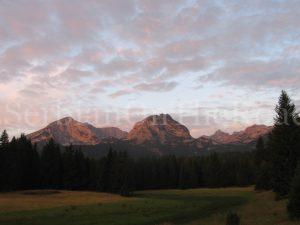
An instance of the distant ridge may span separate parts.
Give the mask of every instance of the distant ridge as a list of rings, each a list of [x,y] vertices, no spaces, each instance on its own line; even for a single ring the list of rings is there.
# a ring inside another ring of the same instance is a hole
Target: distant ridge
[[[62,145],[83,145],[94,146],[99,144],[108,145],[118,144],[118,146],[132,148],[143,147],[160,153],[162,148],[167,149],[175,149],[179,151],[186,151],[187,148],[192,151],[206,149],[215,149],[226,145],[226,147],[231,146],[252,146],[260,136],[266,136],[272,129],[272,127],[261,125],[254,125],[249,127],[244,130],[230,134],[219,130],[210,136],[202,136],[196,139],[191,136],[188,128],[175,120],[168,114],[151,115],[136,123],[129,133],[123,131],[118,128],[114,127],[97,128],[88,123],[82,123],[77,121],[70,117],[66,117],[50,124],[44,128],[27,136],[34,143],[41,143],[49,141],[52,137],[58,143]]]
[[[210,145],[214,145],[235,144],[249,144],[255,142],[260,136],[264,137],[265,136],[269,133],[271,132],[272,128],[271,126],[261,125],[253,125],[242,131],[236,132],[232,134],[227,133],[220,130],[216,131],[213,135],[209,136],[203,136],[198,139],[198,141],[207,142],[205,143],[210,143]]]

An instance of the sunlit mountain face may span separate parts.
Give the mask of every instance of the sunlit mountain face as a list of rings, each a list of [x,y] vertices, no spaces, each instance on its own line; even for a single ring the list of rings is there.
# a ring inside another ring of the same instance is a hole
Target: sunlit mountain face
[[[173,119],[171,115],[167,114],[161,114],[159,115],[151,115],[136,123],[128,133],[115,127],[98,128],[90,124],[77,121],[70,117],[66,117],[51,123],[44,128],[30,134],[26,136],[31,142],[37,146],[39,150],[52,140],[52,139],[61,146],[72,146],[83,151],[84,154],[89,157],[98,158],[105,155],[111,148],[121,150],[125,150],[130,156],[137,157],[164,155],[170,154],[180,156],[204,155],[213,152],[239,151],[244,152],[250,151],[254,149],[259,138],[267,139],[273,128],[263,125],[254,125],[241,131],[230,134],[219,130],[210,136],[205,135],[197,138],[192,137],[188,128],[184,125]]]
[[[300,1],[265,0],[263,1],[249,0],[240,1],[196,0],[132,0],[88,1],[48,0],[43,1],[28,0],[24,1],[0,1],[0,130],[7,129],[11,135],[17,135],[22,132],[29,133],[45,127],[51,122],[69,116],[78,121],[87,122],[96,127],[117,127],[124,131],[129,132],[136,122],[141,121],[148,116],[163,113],[172,115],[173,119],[188,127],[192,138],[213,134],[220,129],[227,133],[244,129],[255,124],[271,125],[273,121],[275,104],[281,89],[287,89],[296,105],[300,105],[300,19]],[[96,136],[89,141],[95,143],[99,141]],[[81,125],[87,131],[86,124]]]

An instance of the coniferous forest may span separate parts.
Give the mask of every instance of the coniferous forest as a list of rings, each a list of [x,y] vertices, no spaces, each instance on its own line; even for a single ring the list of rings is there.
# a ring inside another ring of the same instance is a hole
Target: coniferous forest
[[[18,139],[14,137],[10,140],[6,130],[2,133],[0,141],[0,185],[1,191],[7,191],[31,189],[53,189],[88,190],[117,193],[126,196],[131,195],[135,190],[156,189],[184,189],[200,187],[222,187],[255,185],[256,190],[274,190],[278,199],[289,197],[287,209],[292,218],[300,218],[300,136],[299,117],[295,107],[287,93],[283,91],[278,101],[273,129],[267,138],[260,138],[257,142],[256,150],[247,152],[212,153],[207,156],[198,157],[194,156],[184,157],[169,156],[141,158],[135,159],[129,157],[126,152],[110,149],[106,156],[98,160],[85,157],[81,151],[72,146],[62,147],[51,140],[40,151],[23,134]]]
[[[13,138],[10,142],[5,130],[1,137],[1,191],[7,191],[29,189],[57,189],[80,190],[94,190],[108,192],[119,193],[123,195],[129,195],[133,190],[178,188],[183,189],[201,187],[214,187],[245,186],[253,184],[255,179],[254,155],[252,152],[220,153],[221,154],[214,153],[205,157],[183,157],[169,156],[133,159],[128,156],[126,152],[110,150],[106,156],[98,160],[86,158],[80,150],[76,149],[72,146],[65,147],[61,147],[52,140],[47,143],[39,154],[36,146],[32,144],[23,134],[20,138]]]

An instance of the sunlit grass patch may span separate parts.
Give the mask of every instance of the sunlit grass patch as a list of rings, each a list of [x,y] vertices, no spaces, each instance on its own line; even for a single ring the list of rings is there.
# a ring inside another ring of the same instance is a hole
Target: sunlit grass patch
[[[24,211],[58,207],[74,205],[84,205],[100,203],[109,203],[123,200],[127,199],[120,196],[105,193],[89,192],[67,191],[47,190],[36,190],[32,191],[25,191],[6,193],[0,193],[0,212]]]

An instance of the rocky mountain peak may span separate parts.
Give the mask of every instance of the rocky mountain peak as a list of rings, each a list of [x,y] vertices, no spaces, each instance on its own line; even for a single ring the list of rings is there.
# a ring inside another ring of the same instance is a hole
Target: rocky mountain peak
[[[192,139],[189,130],[183,125],[173,119],[170,115],[166,114],[162,114],[158,115],[154,115],[150,116],[143,120],[135,124],[135,125],[128,135],[128,139],[133,142],[137,144],[151,143],[162,144],[173,144],[187,140]]]
[[[59,123],[65,123],[74,122],[78,122],[76,121],[71,117],[65,117],[57,121],[54,122]]]
[[[222,136],[226,136],[231,135],[227,133],[219,129],[220,130],[218,130],[211,136],[218,137]]]
[[[219,143],[226,143],[232,141],[232,138],[230,134],[222,131],[223,130],[218,130],[210,137],[214,142]]]
[[[77,145],[94,145],[100,143],[103,138],[113,137],[114,138],[122,138],[126,137],[127,133],[117,128],[97,128],[87,123],[82,123],[77,121],[70,117],[66,117],[51,123],[44,128],[31,134],[27,135],[27,136],[33,143],[46,142],[52,138],[58,143],[64,145],[68,145],[72,144]]]

